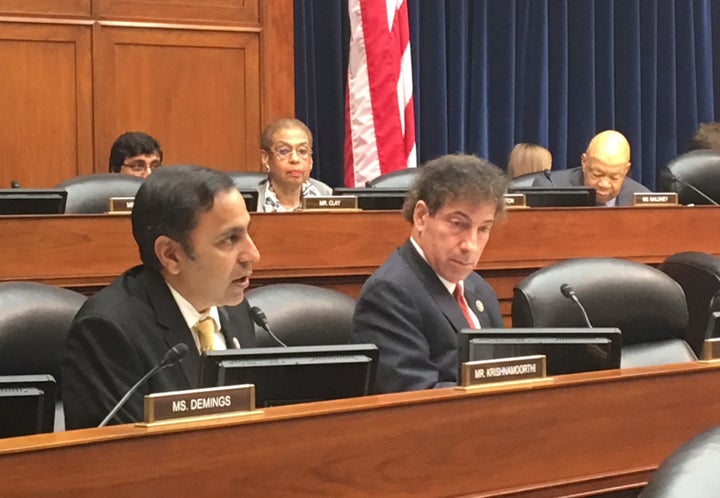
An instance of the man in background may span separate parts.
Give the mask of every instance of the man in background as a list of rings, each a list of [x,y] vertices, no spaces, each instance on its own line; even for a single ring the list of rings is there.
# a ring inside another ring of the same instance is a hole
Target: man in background
[[[132,214],[132,230],[143,264],[128,270],[110,285],[89,298],[74,318],[67,340],[62,365],[62,386],[67,429],[97,426],[132,386],[158,363],[169,349],[180,343],[187,345],[189,352],[181,363],[160,371],[136,392],[110,423],[128,423],[142,420],[145,394],[188,389],[198,387],[201,351],[255,346],[254,327],[244,293],[248,286],[253,264],[259,260],[259,254],[248,232],[250,217],[243,198],[229,177],[220,172],[196,166],[177,166],[170,169],[160,169],[144,182],[137,193]]]
[[[631,154],[629,142],[622,134],[614,130],[606,130],[596,135],[590,142],[585,153],[581,157],[581,167],[562,171],[555,171],[551,173],[549,178],[539,177],[533,182],[533,186],[547,187],[563,187],[584,186],[596,188],[596,204],[610,207],[615,206],[631,206],[633,202],[633,193],[649,192],[648,188],[626,176],[631,168],[630,158]]]
[[[109,160],[109,172],[114,173],[121,173],[143,178],[145,178],[162,166],[163,153],[159,144],[153,137],[141,132],[126,132],[117,138],[111,148]]]
[[[365,283],[355,309],[353,328],[353,343],[375,343],[381,351],[375,389],[379,392],[409,391],[456,385],[458,367],[457,334],[463,328],[502,327],[503,323],[495,292],[474,270],[488,240],[494,223],[504,212],[504,195],[508,180],[501,170],[488,162],[471,155],[447,155],[431,161],[420,169],[419,176],[405,200],[403,215],[412,225],[410,239],[394,253]]]
[[[701,123],[698,127],[694,135],[691,139],[689,144],[688,151],[704,149],[709,149],[720,153],[720,123],[716,122],[711,122],[707,123]]]

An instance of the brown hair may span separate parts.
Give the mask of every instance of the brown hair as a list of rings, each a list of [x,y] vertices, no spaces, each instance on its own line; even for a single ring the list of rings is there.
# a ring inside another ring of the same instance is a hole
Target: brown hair
[[[539,145],[532,143],[518,143],[513,148],[509,156],[507,170],[509,178],[515,178],[522,175],[551,169],[552,165],[552,156],[549,150]]]

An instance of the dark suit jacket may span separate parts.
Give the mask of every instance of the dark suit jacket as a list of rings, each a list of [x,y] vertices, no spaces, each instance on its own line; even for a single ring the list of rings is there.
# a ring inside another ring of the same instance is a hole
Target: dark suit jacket
[[[584,176],[581,166],[573,169],[553,171],[551,173],[552,182],[544,176],[538,176],[534,181],[532,186],[543,187],[563,187],[584,186]],[[632,206],[634,193],[642,193],[651,192],[648,188],[630,178],[626,177],[623,182],[621,189],[618,195],[616,205],[619,206]]]
[[[159,363],[167,350],[179,343],[185,343],[190,350],[181,363],[162,370],[138,390],[110,423],[129,423],[143,420],[145,394],[199,387],[200,357],[191,332],[161,275],[155,271],[139,266],[127,271],[107,287],[88,299],[74,319],[67,341],[62,366],[62,388],[67,429],[97,426],[135,382]],[[255,345],[254,327],[249,314],[249,305],[245,301],[238,306],[219,308],[221,327],[230,348],[233,342],[236,337],[242,347],[251,347]]]
[[[353,343],[375,343],[381,351],[375,391],[380,393],[417,390],[456,385],[458,369],[457,334],[460,329],[469,327],[458,304],[431,268],[408,241],[396,251],[365,283],[355,309],[353,328]],[[465,281],[465,297],[483,328],[504,326],[495,292],[478,274],[472,273]],[[482,312],[478,310],[478,300],[481,304]]]

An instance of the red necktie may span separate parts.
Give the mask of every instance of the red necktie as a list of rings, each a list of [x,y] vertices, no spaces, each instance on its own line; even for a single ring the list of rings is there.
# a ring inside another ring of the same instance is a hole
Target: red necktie
[[[475,325],[469,310],[467,302],[463,294],[461,285],[457,284],[454,290],[453,294],[460,308],[468,323],[471,328],[475,328]]]

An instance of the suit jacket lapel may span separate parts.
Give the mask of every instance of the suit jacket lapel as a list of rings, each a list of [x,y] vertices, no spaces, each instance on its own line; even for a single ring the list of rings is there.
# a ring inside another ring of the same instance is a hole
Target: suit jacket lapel
[[[250,317],[248,300],[246,298],[242,303],[237,306],[231,307],[218,307],[220,317],[222,334],[225,336],[227,347],[232,348],[241,347],[246,348],[255,346],[255,335],[253,322]]]
[[[492,324],[488,313],[485,308],[485,304],[482,300],[483,296],[471,278],[469,278],[464,281],[464,295],[472,312],[477,316],[481,328],[492,328]]]
[[[415,249],[409,239],[405,244],[398,249],[399,253],[408,263],[422,281],[426,290],[438,305],[452,326],[453,330],[457,332],[462,329],[469,328],[467,321],[454,298],[439,279],[434,271]]]
[[[199,378],[200,364],[200,357],[191,332],[186,323],[168,287],[161,275],[156,271],[145,268],[142,274],[156,319],[157,323],[165,330],[164,339],[168,349],[179,343],[184,343],[189,347],[189,352],[179,364],[190,386],[196,386]]]

